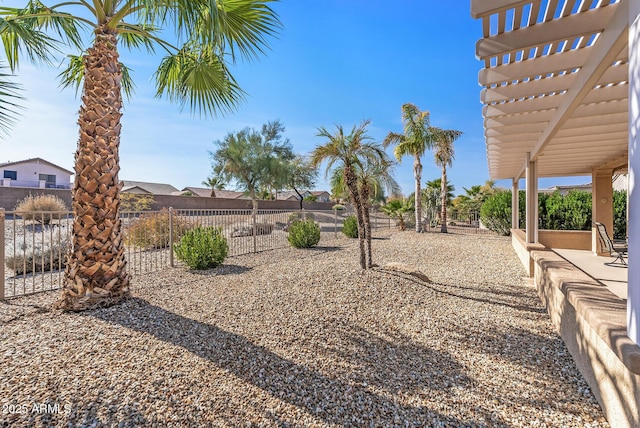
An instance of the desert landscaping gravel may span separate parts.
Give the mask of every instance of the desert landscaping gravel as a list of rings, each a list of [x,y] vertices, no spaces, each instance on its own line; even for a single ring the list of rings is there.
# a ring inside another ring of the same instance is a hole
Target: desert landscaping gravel
[[[49,311],[57,291],[0,302],[0,376],[1,426],[166,427],[234,427],[238,426],[303,427],[469,426],[474,427],[607,427],[603,414],[542,307],[506,237],[406,232],[380,232],[374,242],[374,260],[380,267],[365,272],[358,268],[357,241],[345,238],[321,240],[319,247],[307,250],[287,248],[230,258],[218,269],[195,273],[179,267],[133,278],[133,298],[109,308],[71,314]]]

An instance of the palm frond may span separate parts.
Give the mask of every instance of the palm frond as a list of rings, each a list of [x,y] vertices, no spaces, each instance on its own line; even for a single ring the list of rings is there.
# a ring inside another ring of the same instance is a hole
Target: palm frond
[[[21,86],[8,79],[14,76],[11,74],[2,72],[7,66],[0,64],[0,134],[7,134],[9,129],[14,125],[16,118],[19,113],[18,110],[23,108],[12,100],[19,100],[24,98],[19,93]]]
[[[0,8],[0,38],[3,44],[8,64],[11,71],[15,71],[18,65],[20,55],[23,54],[33,63],[40,63],[51,64],[52,57],[51,52],[59,50],[57,42],[43,32],[33,28],[30,23],[17,20],[14,17],[19,13],[19,9],[11,8]],[[11,15],[12,11],[15,15]]]
[[[161,97],[165,94],[171,102],[179,103],[182,108],[188,103],[192,112],[198,112],[201,116],[214,115],[234,111],[239,103],[244,99],[244,94],[229,71],[224,60],[215,50],[213,46],[192,46],[188,45],[176,54],[165,56],[155,74],[157,90],[156,96]]]
[[[60,86],[63,88],[74,88],[76,95],[77,96],[84,79],[84,63],[82,55],[68,55],[68,65],[58,76],[60,79]],[[130,99],[133,94],[135,86],[132,78],[130,69],[122,63],[120,63],[121,71],[122,75],[121,80],[121,88],[127,98]]]

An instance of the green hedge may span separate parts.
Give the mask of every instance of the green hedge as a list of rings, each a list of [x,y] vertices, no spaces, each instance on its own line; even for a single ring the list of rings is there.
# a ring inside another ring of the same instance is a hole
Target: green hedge
[[[318,244],[320,237],[320,227],[312,218],[305,221],[299,220],[294,221],[289,227],[288,232],[288,242],[293,246],[297,248],[310,248]]]

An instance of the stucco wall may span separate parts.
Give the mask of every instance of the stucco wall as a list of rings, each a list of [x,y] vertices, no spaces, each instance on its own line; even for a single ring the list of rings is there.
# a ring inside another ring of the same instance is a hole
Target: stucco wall
[[[558,230],[538,230],[538,241],[546,247],[549,248],[586,250],[591,250],[592,231],[578,231],[572,230],[568,231]]]
[[[176,209],[251,209],[251,201],[246,199],[222,199],[205,197],[185,196],[155,195],[154,198],[154,203],[151,208],[153,210],[160,210],[164,208],[172,207]],[[64,189],[44,189],[9,187],[0,187],[0,208],[10,211],[14,209],[17,203],[29,195],[48,194],[53,194],[61,198],[66,203],[69,210],[71,206],[71,191]],[[259,209],[269,209],[280,210],[299,209],[299,201],[258,201]],[[311,202],[303,202],[303,208],[309,210],[331,210],[333,203]]]

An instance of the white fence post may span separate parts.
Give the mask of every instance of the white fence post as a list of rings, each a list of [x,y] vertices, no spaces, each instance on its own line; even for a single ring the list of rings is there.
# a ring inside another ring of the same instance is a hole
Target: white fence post
[[[0,301],[4,300],[5,296],[5,212],[4,208],[0,208]]]

